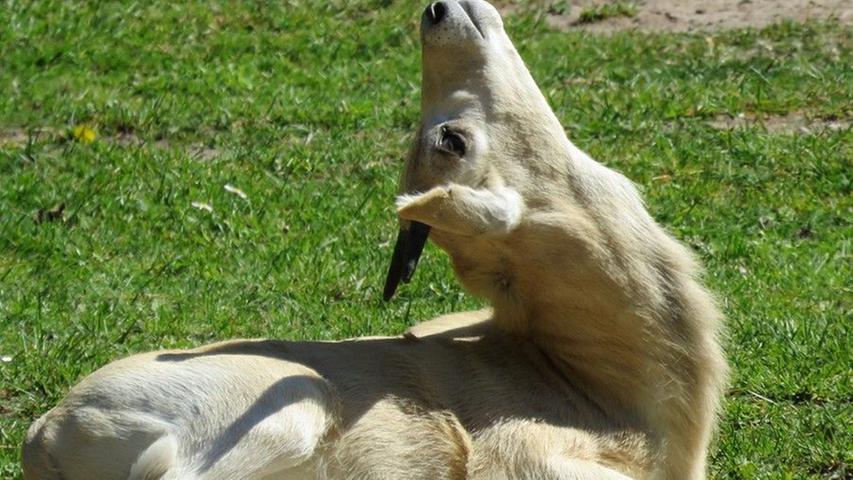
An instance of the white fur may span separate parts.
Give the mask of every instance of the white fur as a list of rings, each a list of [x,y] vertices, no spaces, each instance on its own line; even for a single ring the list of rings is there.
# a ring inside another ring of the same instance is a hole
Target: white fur
[[[652,220],[629,180],[597,163],[571,143],[513,47],[494,8],[481,0],[449,1],[446,22],[422,29],[424,65],[421,126],[401,182],[398,212],[401,220],[430,224],[432,240],[448,253],[457,276],[468,291],[488,299],[492,309],[448,315],[413,327],[402,336],[334,342],[231,341],[190,350],[145,353],[111,363],[76,385],[62,402],[31,425],[22,453],[26,479],[304,479],[620,479],[693,480],[705,478],[705,459],[727,374],[718,338],[722,317],[699,280],[698,268],[690,253]],[[444,127],[461,131],[468,142],[464,155],[451,156],[435,147]]]
[[[525,205],[520,194],[511,188],[499,187],[493,189],[476,189],[462,185],[439,186],[422,194],[404,194],[397,197],[396,204],[399,213],[412,212],[422,204],[429,210],[430,220],[426,223],[442,222],[446,231],[465,236],[485,234],[496,235],[509,233],[519,225]],[[442,202],[444,206],[440,207],[430,203],[432,201]]]

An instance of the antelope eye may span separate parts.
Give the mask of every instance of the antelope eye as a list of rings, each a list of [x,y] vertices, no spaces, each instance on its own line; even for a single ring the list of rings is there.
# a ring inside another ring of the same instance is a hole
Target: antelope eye
[[[440,137],[437,146],[438,150],[461,157],[466,153],[466,142],[463,136],[445,126],[442,126],[440,132]]]

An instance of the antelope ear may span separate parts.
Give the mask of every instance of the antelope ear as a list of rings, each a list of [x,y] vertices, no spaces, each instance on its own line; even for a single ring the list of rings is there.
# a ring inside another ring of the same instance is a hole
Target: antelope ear
[[[506,187],[502,187],[495,190],[485,189],[476,189],[456,184],[451,185],[435,187],[425,193],[414,195],[402,195],[397,198],[398,215],[403,219],[423,223],[435,229],[465,236],[486,235],[496,235],[508,233],[518,225],[524,208],[522,196],[516,190]]]

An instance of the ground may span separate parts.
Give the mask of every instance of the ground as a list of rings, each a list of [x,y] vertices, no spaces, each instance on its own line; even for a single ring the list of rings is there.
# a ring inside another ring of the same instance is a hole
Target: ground
[[[418,6],[386,0],[277,2],[74,2],[42,0],[9,3],[0,14],[0,109],[0,478],[20,478],[19,449],[27,424],[57,402],[72,384],[106,362],[129,353],[165,347],[185,347],[232,337],[335,338],[398,333],[415,321],[481,305],[458,288],[444,255],[429,246],[415,279],[389,304],[378,300],[396,228],[392,206],[396,181],[417,117],[419,103]],[[729,321],[726,347],[734,372],[709,469],[714,478],[851,478],[850,285],[851,194],[851,32],[849,2],[670,2],[631,3],[504,2],[507,28],[575,144],[636,181],[653,215],[697,252]]]
[[[787,20],[799,22],[814,20],[836,19],[845,24],[853,23],[853,4],[846,0],[643,0],[633,2],[620,0],[580,0],[576,1],[549,1],[545,10],[547,25],[563,30],[578,29],[601,33],[632,29],[650,32],[696,32],[748,27],[764,27]],[[517,1],[500,3],[502,10],[510,12],[519,8]],[[599,12],[594,16],[590,16],[590,12]]]

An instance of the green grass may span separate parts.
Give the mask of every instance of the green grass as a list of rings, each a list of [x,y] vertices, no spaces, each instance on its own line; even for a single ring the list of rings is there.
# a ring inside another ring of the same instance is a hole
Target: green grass
[[[637,6],[633,3],[620,1],[616,1],[588,7],[582,10],[577,21],[579,24],[594,23],[610,18],[621,17],[634,17],[637,12]]]
[[[185,347],[231,337],[335,338],[396,333],[415,321],[479,305],[454,282],[446,257],[430,246],[415,280],[390,304],[378,300],[396,226],[392,206],[397,177],[419,112],[419,60],[417,31],[419,9],[406,2],[371,1],[231,2],[222,5],[176,2],[7,2],[0,10],[0,221],[0,431],[0,478],[19,478],[19,447],[28,424],[58,401],[71,385],[106,362],[129,353],[164,347]],[[780,24],[760,31],[744,30],[695,35],[620,33],[605,37],[549,31],[533,10],[507,19],[507,27],[575,143],[638,182],[654,215],[701,255],[729,320],[728,353],[735,371],[710,469],[715,478],[850,478],[853,463],[850,377],[851,239],[851,28],[834,23]],[[769,131],[757,124],[726,131],[710,125],[716,116],[743,112],[840,120],[846,129],[813,128],[808,132]],[[99,133],[92,144],[75,140],[70,129],[85,123]],[[225,189],[226,183],[246,192],[246,199]],[[192,207],[192,201],[208,204],[212,211]],[[64,203],[62,215],[47,212]]]

